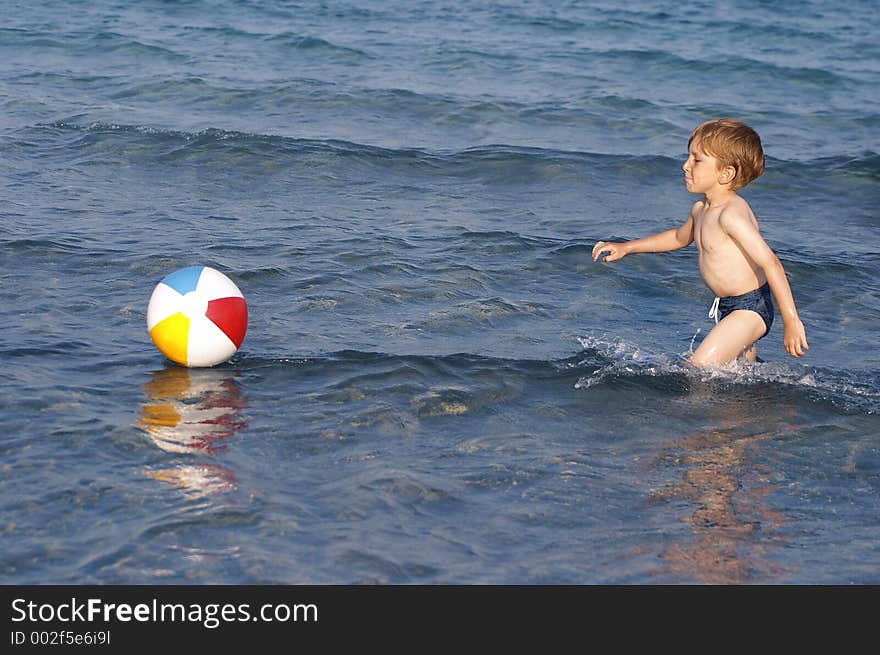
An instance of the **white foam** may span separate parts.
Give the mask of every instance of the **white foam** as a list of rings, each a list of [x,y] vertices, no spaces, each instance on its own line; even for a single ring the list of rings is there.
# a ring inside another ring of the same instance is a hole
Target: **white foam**
[[[757,362],[753,363],[734,362],[723,367],[710,369],[698,369],[686,364],[687,352],[671,359],[667,354],[651,352],[642,347],[617,338],[586,336],[577,338],[582,346],[607,361],[590,374],[580,378],[574,386],[578,389],[590,389],[610,379],[622,377],[639,377],[682,376],[694,382],[711,382],[750,386],[769,383],[802,389],[815,399],[828,401],[849,411],[853,410],[870,414],[880,413],[880,392],[875,376],[851,371],[837,371],[832,369],[807,367],[796,363]],[[596,364],[595,357],[588,362]],[[580,364],[585,365],[589,360],[583,360]]]

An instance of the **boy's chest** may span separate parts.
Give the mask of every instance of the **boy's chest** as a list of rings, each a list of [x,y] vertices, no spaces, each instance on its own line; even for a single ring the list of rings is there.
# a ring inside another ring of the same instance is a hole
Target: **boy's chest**
[[[694,226],[694,240],[697,247],[702,253],[711,253],[728,248],[733,242],[721,227],[718,212],[705,211],[695,217]]]

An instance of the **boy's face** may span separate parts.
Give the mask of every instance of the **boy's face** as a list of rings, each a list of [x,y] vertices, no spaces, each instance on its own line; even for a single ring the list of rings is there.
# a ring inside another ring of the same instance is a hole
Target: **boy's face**
[[[699,142],[695,140],[690,144],[688,156],[682,167],[686,189],[691,193],[700,194],[705,193],[719,184],[719,178],[722,172],[722,167],[717,159],[702,150]]]

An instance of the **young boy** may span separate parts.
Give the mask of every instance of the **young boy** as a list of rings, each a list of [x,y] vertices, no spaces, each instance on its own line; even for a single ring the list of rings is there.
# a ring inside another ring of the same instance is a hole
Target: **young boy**
[[[759,136],[747,125],[732,119],[717,119],[701,124],[692,132],[688,145],[688,157],[682,167],[687,191],[704,196],[695,202],[686,221],[679,227],[640,239],[623,242],[598,242],[591,251],[594,262],[605,252],[604,262],[613,262],[629,254],[672,251],[696,242],[701,277],[716,297],[709,314],[717,323],[689,359],[697,367],[717,367],[739,359],[752,362],[756,359],[755,343],[767,334],[775,317],[771,294],[776,301],[783,321],[783,340],[786,351],[793,357],[801,357],[808,348],[804,326],[799,318],[788,281],[780,261],[761,236],[756,219],[748,203],[736,193],[764,171],[764,156]]]

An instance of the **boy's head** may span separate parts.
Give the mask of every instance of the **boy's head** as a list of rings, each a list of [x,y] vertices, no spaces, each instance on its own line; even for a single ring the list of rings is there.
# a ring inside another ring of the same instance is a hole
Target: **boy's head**
[[[690,136],[688,147],[693,143],[707,154],[717,159],[721,167],[732,166],[736,172],[731,184],[734,190],[741,189],[764,172],[765,160],[760,138],[753,129],[736,119],[723,118],[708,121],[695,128]]]

